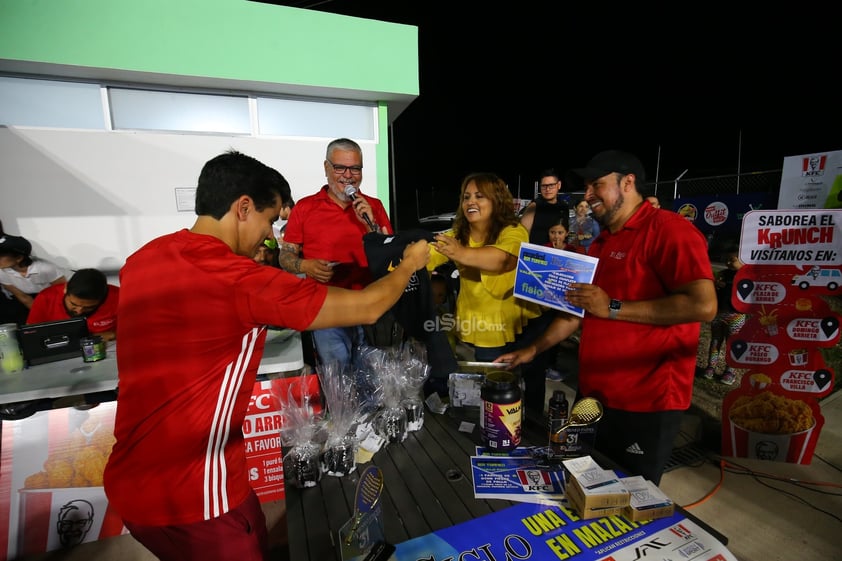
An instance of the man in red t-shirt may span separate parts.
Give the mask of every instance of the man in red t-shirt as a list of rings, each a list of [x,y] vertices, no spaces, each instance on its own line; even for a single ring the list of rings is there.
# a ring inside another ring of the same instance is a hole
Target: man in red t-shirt
[[[512,367],[531,361],[536,354],[567,338],[580,327],[578,393],[584,397],[595,397],[606,408],[597,430],[595,448],[633,474],[638,474],[658,484],[680,428],[681,418],[691,402],[701,322],[711,321],[717,311],[717,300],[705,238],[695,226],[676,213],[656,209],[643,199],[640,189],[644,181],[644,166],[632,154],[611,150],[595,155],[586,167],[572,172],[584,182],[585,197],[602,231],[590,246],[589,255],[599,259],[593,284],[571,283],[566,295],[568,302],[585,310],[584,318],[560,313],[543,336],[532,345],[496,359],[501,362],[510,362]]]
[[[115,508],[132,535],[162,561],[197,559],[205,561],[268,561],[267,523],[249,480],[243,432],[243,425],[263,351],[267,325],[303,330],[372,323],[399,300],[412,275],[430,260],[425,240],[408,246],[398,267],[359,292],[332,287],[254,262],[252,255],[270,234],[283,202],[290,199],[289,184],[281,174],[251,157],[231,150],[206,162],[198,180],[195,209],[198,215],[193,227],[154,239],[130,256],[120,273],[119,344],[117,348],[119,394],[114,433],[116,440],[104,472],[104,485],[110,508]]]
[[[119,287],[107,283],[106,275],[96,269],[88,268],[76,271],[67,283],[51,286],[41,291],[35,298],[27,318],[28,324],[62,320],[74,317],[85,316],[89,333],[99,335],[107,342],[116,338]]]
[[[372,281],[362,237],[371,230],[392,235],[392,227],[382,202],[358,190],[362,179],[362,149],[355,141],[340,137],[327,145],[324,167],[327,182],[318,193],[303,198],[296,203],[289,216],[281,246],[279,261],[282,268],[292,273],[305,275],[327,285],[357,290],[366,286]],[[314,344],[319,360],[323,363],[335,362],[340,369],[351,364],[355,348],[365,342],[361,325],[348,328],[338,328],[313,331]]]

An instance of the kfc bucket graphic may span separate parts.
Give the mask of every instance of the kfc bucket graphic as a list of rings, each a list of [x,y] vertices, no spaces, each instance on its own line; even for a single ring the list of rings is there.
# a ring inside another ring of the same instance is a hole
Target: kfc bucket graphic
[[[732,448],[732,456],[782,462],[801,463],[807,450],[815,422],[806,430],[787,434],[769,434],[749,431],[730,420],[730,424]]]
[[[107,501],[102,487],[83,487],[79,488],[47,489],[23,489],[19,491],[20,496],[18,536],[19,553],[23,555],[43,552],[76,545],[100,539],[107,508]],[[118,518],[118,525],[123,526]]]
[[[812,432],[816,425],[816,420],[808,404],[802,400],[794,399],[768,391],[764,391],[755,394],[739,396],[729,407],[729,425],[732,456],[783,462],[801,463],[807,452]]]

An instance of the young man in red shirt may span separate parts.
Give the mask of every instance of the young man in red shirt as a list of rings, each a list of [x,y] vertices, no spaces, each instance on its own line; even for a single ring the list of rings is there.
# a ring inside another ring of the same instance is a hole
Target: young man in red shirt
[[[531,361],[536,354],[563,340],[580,328],[578,392],[583,397],[595,397],[606,408],[597,430],[595,448],[633,474],[639,474],[658,485],[684,414],[691,402],[701,322],[710,321],[717,312],[717,300],[706,240],[698,229],[676,213],[662,212],[645,203],[640,190],[644,180],[643,164],[632,154],[611,150],[595,155],[585,168],[572,171],[585,183],[585,197],[602,231],[593,242],[588,254],[599,259],[593,284],[571,283],[566,295],[568,302],[587,311],[584,318],[560,313],[548,329],[534,344],[496,359],[514,366]]]
[[[196,195],[197,219],[192,227],[153,240],[129,257],[121,271],[120,325],[117,352],[120,391],[115,422],[116,441],[104,472],[104,484],[110,507],[117,510],[131,534],[162,561],[201,559],[205,561],[268,561],[267,527],[259,500],[249,484],[242,428],[264,346],[267,325],[303,330],[371,323],[395,304],[416,271],[424,268],[429,258],[427,244],[422,241],[408,246],[399,265],[389,274],[359,291],[343,290],[256,263],[251,257],[271,232],[283,203],[290,198],[289,184],[279,172],[246,155],[232,151],[207,161],[200,174]]]
[[[118,305],[120,289],[116,286],[108,284],[106,276],[97,269],[88,268],[76,271],[67,283],[50,286],[41,291],[35,298],[27,318],[28,324],[56,321],[76,317],[85,316],[89,333],[99,335],[107,342],[116,338]]]

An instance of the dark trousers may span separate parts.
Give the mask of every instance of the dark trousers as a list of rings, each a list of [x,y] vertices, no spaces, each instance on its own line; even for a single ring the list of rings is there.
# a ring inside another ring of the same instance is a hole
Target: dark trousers
[[[608,408],[604,408],[604,415],[597,425],[595,448],[617,464],[630,475],[641,475],[657,485],[671,456],[674,441],[680,430],[684,411],[676,410],[653,412],[631,412]]]

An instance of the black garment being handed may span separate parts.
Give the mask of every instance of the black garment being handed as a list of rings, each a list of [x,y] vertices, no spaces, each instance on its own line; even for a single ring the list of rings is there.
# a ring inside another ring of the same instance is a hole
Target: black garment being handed
[[[430,275],[423,269],[414,273],[398,302],[389,311],[406,335],[412,337],[425,344],[431,377],[447,378],[450,373],[458,371],[458,365],[447,337],[446,332],[438,330],[437,316],[432,291]],[[375,232],[366,233],[362,238],[370,272],[375,279],[381,278],[400,263],[404,250],[408,244],[421,240],[433,241],[434,237],[431,232],[419,229],[388,235]]]

